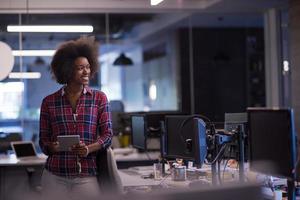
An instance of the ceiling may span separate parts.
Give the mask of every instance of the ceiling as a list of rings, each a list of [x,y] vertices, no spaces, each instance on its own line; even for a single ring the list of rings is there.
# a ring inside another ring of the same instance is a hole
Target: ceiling
[[[264,11],[270,8],[287,8],[288,4],[288,0],[188,0],[165,0],[157,6],[151,7],[150,0],[0,0],[0,41],[4,41],[11,45],[12,49],[20,49],[19,37],[19,33],[6,33],[6,26],[9,24],[50,24],[71,24],[94,25],[94,34],[97,40],[104,41],[107,37],[105,20],[107,16],[109,20],[109,38],[111,42],[125,39],[130,37],[134,40],[139,40],[173,25],[187,19],[191,15],[196,16],[192,23],[202,26],[229,26],[233,25],[238,26],[244,25],[249,26],[258,26],[258,21],[261,22],[262,15]],[[78,38],[81,35],[77,33],[45,33],[41,34],[37,33],[22,33],[23,49],[54,49],[62,41]],[[242,15],[244,17],[236,17]],[[220,17],[223,19],[221,22]]]
[[[108,17],[108,21],[110,34],[109,34],[112,39],[123,39],[126,33],[131,31],[134,26],[140,23],[149,21],[153,18],[154,14],[118,14],[114,13],[109,15],[101,14],[87,13],[89,14],[19,14],[0,14],[0,31],[2,31],[2,35],[5,35],[5,30],[8,25],[16,25],[20,24],[25,25],[79,25],[92,25],[94,28],[93,34],[97,36],[99,40],[104,39],[106,32],[106,17]],[[67,38],[78,37],[78,34],[73,34],[70,33],[66,34],[55,34],[55,38],[69,37]],[[54,34],[49,34],[48,35],[53,38]]]
[[[183,11],[190,10],[188,11],[219,12],[255,12],[264,10],[270,8],[286,6],[288,4],[288,0],[165,0],[157,6],[150,6],[150,0],[62,0],[0,0],[0,13],[133,13],[175,11]]]
[[[111,39],[124,39],[129,32],[137,25],[143,23],[148,22],[158,17],[159,14],[166,13],[172,14],[176,13],[180,17],[174,16],[171,17],[180,19],[186,17],[195,13],[199,16],[200,14],[199,23],[203,26],[219,25],[219,21],[214,19],[216,18],[210,14],[219,15],[231,15],[232,13],[245,14],[262,14],[266,9],[273,8],[284,8],[288,6],[288,0],[209,0],[165,0],[157,6],[150,6],[150,0],[0,0],[0,40],[5,33],[6,26],[9,24],[54,24],[86,24],[94,26],[94,33],[101,41],[105,36],[105,14],[109,12],[109,30]],[[239,23],[239,18],[233,18],[229,21],[229,17],[226,23]],[[77,35],[68,34],[68,38],[77,37]],[[65,34],[56,34],[57,37],[65,37]]]
[[[116,12],[148,12],[150,11],[155,12],[163,10],[194,9],[203,9],[208,7],[222,0],[166,0],[157,6],[153,7],[150,4],[150,0],[63,0],[65,1],[57,0],[1,0],[0,5],[0,12],[7,13],[7,12],[14,13],[26,12],[37,13],[83,13]]]

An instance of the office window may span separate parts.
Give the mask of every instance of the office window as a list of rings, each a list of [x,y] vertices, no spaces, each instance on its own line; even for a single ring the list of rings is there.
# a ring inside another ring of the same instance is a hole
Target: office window
[[[101,79],[101,90],[108,96],[109,100],[121,100],[122,98],[121,77],[121,68],[117,67],[112,67],[112,62],[117,58],[118,54],[114,52],[110,53],[107,53],[100,56],[101,70],[100,77],[101,75],[100,81]]]
[[[22,82],[7,82],[5,83],[0,83],[0,119],[16,119],[20,117],[20,113],[22,105],[23,94],[24,90],[24,83]]]

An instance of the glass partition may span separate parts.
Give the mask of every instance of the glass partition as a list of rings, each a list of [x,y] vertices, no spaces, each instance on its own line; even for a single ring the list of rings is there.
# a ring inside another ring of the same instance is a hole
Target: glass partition
[[[10,14],[0,14],[1,28],[9,24],[70,24],[79,22],[94,25],[94,32],[87,35],[94,35],[99,44],[99,55],[100,67],[95,79],[91,81],[91,87],[104,91],[111,101],[120,101],[124,106],[124,112],[132,112],[181,111],[185,113],[197,113],[205,115],[214,120],[222,121],[225,112],[243,112],[247,106],[253,106],[264,105],[265,100],[263,59],[264,55],[263,38],[263,22],[262,13],[210,13],[183,11],[170,12],[87,14],[34,14],[20,15]],[[54,92],[61,87],[52,78],[50,71],[51,56],[31,56],[15,57],[14,72],[41,72],[41,79],[12,79],[8,78],[0,82],[0,88],[6,88],[5,84],[12,82],[19,82],[23,84],[23,90],[18,90],[14,97],[9,97],[13,107],[6,106],[3,102],[7,102],[8,94],[0,93],[1,113],[0,126],[4,127],[8,123],[3,119],[9,115],[24,129],[23,135],[25,139],[31,139],[33,134],[37,134],[39,130],[39,111],[42,100],[45,96]],[[10,45],[13,50],[55,50],[62,42],[80,37],[83,33],[15,33],[1,32],[0,39]],[[120,63],[121,55],[125,56],[126,62],[133,62],[129,65]]]

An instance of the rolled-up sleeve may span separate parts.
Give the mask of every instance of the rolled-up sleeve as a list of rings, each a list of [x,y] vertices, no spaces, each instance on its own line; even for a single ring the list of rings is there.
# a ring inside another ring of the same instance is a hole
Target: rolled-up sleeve
[[[51,136],[51,127],[50,116],[46,100],[44,99],[41,106],[40,117],[40,125],[39,140],[39,144],[43,153],[47,155],[49,155],[48,146]]]
[[[102,148],[106,148],[110,146],[111,145],[112,135],[113,137],[112,126],[111,115],[110,106],[107,98],[106,95],[102,94],[101,99],[101,104],[99,108],[98,134],[97,141],[101,146]]]

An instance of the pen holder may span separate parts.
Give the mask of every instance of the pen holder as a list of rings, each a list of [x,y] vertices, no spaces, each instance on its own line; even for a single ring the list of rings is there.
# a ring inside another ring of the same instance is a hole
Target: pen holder
[[[154,175],[154,179],[161,179],[162,177],[162,171],[163,173],[162,167],[162,163],[154,163],[153,166]]]
[[[176,166],[172,168],[171,171],[171,176],[173,181],[185,181],[186,179],[186,166]]]

